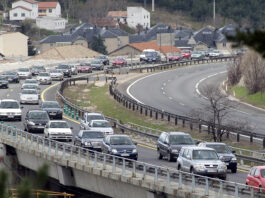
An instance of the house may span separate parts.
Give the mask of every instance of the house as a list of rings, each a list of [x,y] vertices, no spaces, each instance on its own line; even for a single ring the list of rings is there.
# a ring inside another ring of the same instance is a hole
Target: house
[[[27,18],[32,19],[36,19],[38,16],[38,2],[34,0],[19,0],[12,3],[12,8],[9,12],[9,19],[12,21],[21,21],[26,19]]]
[[[118,22],[111,18],[96,18],[89,21],[92,24],[96,25],[97,27],[104,28],[117,28],[119,26]]]
[[[200,31],[195,32],[193,37],[196,42],[195,50],[206,50],[208,48],[216,48],[215,37],[216,39],[216,30],[214,30],[208,27],[206,27],[199,30]]]
[[[181,27],[180,28],[176,28],[175,32],[174,30],[175,36],[175,46],[180,49],[187,49],[192,50],[196,43],[193,37],[193,31],[190,29],[185,29]]]
[[[147,11],[147,10],[142,7],[127,7],[127,23],[129,27],[134,28],[136,29],[138,25],[140,25],[144,28],[150,28],[150,12]]]
[[[61,17],[61,7],[59,2],[38,2],[38,16],[42,16],[57,17]]]
[[[4,55],[6,57],[13,57],[24,56],[28,56],[28,37],[25,35],[19,32],[8,32],[0,34],[0,54]]]
[[[218,35],[217,33],[215,40],[217,49],[220,50],[225,50],[232,51],[232,42],[228,41],[226,37],[227,36],[235,36],[236,34],[236,29],[235,25],[231,24],[229,24],[217,30]]]
[[[58,17],[42,16],[44,17],[40,17],[36,18],[36,25],[40,28],[54,31],[63,30],[64,30],[67,22],[67,20],[63,18]]]
[[[143,50],[148,49],[153,49],[163,54],[167,54],[171,53],[180,52],[181,50],[173,46],[168,45],[160,46],[157,43],[157,41],[150,41],[150,42],[132,43],[128,44],[109,53],[110,56],[125,56],[134,57],[137,55],[141,54]]]
[[[127,11],[109,11],[107,15],[108,18],[111,18],[119,23],[126,24],[127,22]]]

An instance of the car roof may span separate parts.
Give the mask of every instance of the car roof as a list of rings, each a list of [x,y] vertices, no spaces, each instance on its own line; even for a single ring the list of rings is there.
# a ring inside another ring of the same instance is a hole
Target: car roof
[[[96,121],[103,122],[110,122],[106,120],[91,120],[91,122],[98,122]]]
[[[23,91],[32,90],[36,91],[36,89],[23,89]]]
[[[202,142],[208,145],[227,145],[225,143],[219,142]]]
[[[58,103],[58,101],[44,101],[41,103]]]
[[[119,134],[116,134],[112,135],[108,135],[108,137],[130,137],[127,135]]]
[[[49,121],[50,123],[57,122],[63,122],[67,123],[67,121],[63,120],[51,120]]]
[[[182,149],[187,148],[191,150],[209,150],[216,151],[214,149],[207,147],[202,147],[192,146],[186,147],[188,146],[184,146],[183,148],[182,146]]]
[[[17,100],[11,99],[4,99],[0,100],[0,102],[19,102]]]
[[[168,133],[170,135],[190,135],[188,133],[182,132],[165,132]]]
[[[97,113],[85,113],[85,115],[102,115],[103,117],[103,114]]]
[[[41,112],[48,113],[44,110],[34,109],[36,110],[29,110],[28,113],[35,112]]]
[[[88,129],[86,130],[80,130],[83,132],[95,132],[104,133],[101,131]]]

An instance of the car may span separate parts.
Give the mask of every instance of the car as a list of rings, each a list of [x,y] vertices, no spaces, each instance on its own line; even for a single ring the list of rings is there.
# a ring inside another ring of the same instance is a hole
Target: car
[[[8,78],[5,76],[0,76],[0,88],[4,88],[8,89],[8,83],[9,85]]]
[[[236,173],[237,171],[237,159],[235,155],[234,154],[233,155],[234,151],[230,151],[232,150],[224,143],[216,142],[202,142],[197,145],[200,147],[207,147],[215,149],[221,161],[225,162],[226,166],[227,164],[227,169],[230,169],[232,173]]]
[[[84,113],[84,114],[80,122],[80,127],[81,129],[85,129],[89,128],[89,125],[92,120],[105,120],[104,116],[102,114],[98,113]]]
[[[220,160],[215,150],[211,148],[194,146],[192,147],[182,147],[177,160],[177,169],[183,171],[189,172],[194,174],[208,176],[218,177],[219,179],[226,180],[227,170],[226,164]]]
[[[180,151],[183,146],[194,146],[195,144],[194,140],[192,138],[189,134],[182,132],[163,132],[160,136],[157,142],[157,149],[158,159],[163,159],[161,158],[165,157],[169,160],[167,161],[176,161],[176,160],[178,157]]]
[[[91,64],[92,70],[103,70],[104,69],[104,65],[102,61],[98,59],[95,59],[91,61]]]
[[[182,59],[182,57],[180,53],[175,53],[177,54],[173,54],[169,55],[168,60],[171,61],[181,61]]]
[[[36,79],[26,79],[23,84],[32,84],[39,85],[39,81]]]
[[[152,52],[147,52],[145,53],[145,57],[144,61],[147,62],[157,62],[161,61],[161,56],[159,52],[154,51]]]
[[[77,70],[78,68],[78,73],[92,73],[92,68],[90,63],[82,63],[78,66]]]
[[[75,136],[74,145],[83,147],[84,148],[88,148],[86,149],[92,150],[101,151],[101,148],[104,137],[104,133],[100,132],[101,131],[87,130],[80,130],[76,137]]]
[[[50,71],[50,76],[52,80],[60,80],[60,81],[64,80],[64,75],[62,71],[61,70],[53,69],[51,70]]]
[[[143,61],[147,60],[146,59],[146,54],[150,52],[155,52],[155,50],[153,49],[145,49],[145,51],[144,49],[140,55],[140,62]]]
[[[118,57],[114,59],[112,63],[112,67],[119,67],[126,66],[127,65],[127,61],[123,58],[122,57]]]
[[[14,71],[6,71],[8,72],[4,72],[4,73],[0,75],[2,76],[6,76],[8,78],[8,82],[11,83],[19,83],[20,82],[19,79],[18,73]]]
[[[30,68],[19,68],[17,72],[19,77],[19,79],[28,79],[32,78],[32,74]]]
[[[56,69],[61,71],[64,75],[65,77],[68,76],[66,77],[71,77],[72,73],[72,70],[70,65],[60,65],[56,67]]]
[[[36,84],[23,84],[21,87],[22,91],[24,89],[33,89],[37,91],[37,92],[40,99],[40,89],[38,85]]]
[[[109,65],[109,60],[108,56],[104,55],[99,55],[101,56],[98,56],[95,58],[101,60],[104,65]]]
[[[265,166],[255,166],[251,168],[246,178],[246,185],[253,187],[255,188],[253,190],[257,191],[261,190],[259,188],[265,188]],[[263,189],[263,193],[265,193],[265,190]]]
[[[54,121],[50,121],[45,125],[44,132],[45,137],[48,138],[56,140],[61,140],[68,141],[68,142],[72,141],[73,135],[72,131],[72,127],[69,127],[68,123],[66,121],[62,120],[58,120]]]
[[[189,50],[182,50],[181,53],[182,58],[185,59],[190,59],[191,55],[191,51]]]
[[[23,89],[21,93],[20,94],[20,104],[39,104],[39,95],[36,89]]]
[[[40,110],[29,110],[26,114],[24,124],[24,130],[30,132],[44,132],[44,129],[46,125],[49,121],[50,120],[48,115],[46,111]]]
[[[21,121],[22,117],[22,113],[21,108],[23,108],[24,107],[20,107],[19,102],[15,100],[11,99],[4,99],[0,101],[0,119],[1,121],[6,120],[14,120]]]
[[[52,119],[62,119],[63,117],[63,113],[62,109],[57,101],[46,101],[42,102],[41,106],[40,106],[42,110],[46,111],[48,114],[51,120]]]
[[[214,50],[209,52],[209,57],[213,57],[212,58],[216,57],[220,57],[221,55],[221,54],[219,50]]]
[[[77,75],[78,74],[77,67],[76,65],[70,65],[72,74],[75,75]]]
[[[43,72],[39,73],[39,75],[37,76],[37,80],[38,80],[40,84],[44,85],[48,85],[52,84],[52,80],[49,72]]]
[[[91,120],[88,126],[88,129],[92,130],[99,131],[103,132],[105,135],[112,135],[114,133],[113,129],[110,124],[109,121],[105,120]]]
[[[138,154],[136,146],[133,142],[129,136],[125,135],[108,135],[103,139],[102,146],[102,152],[105,153],[117,156],[131,159],[136,160],[138,159]]]
[[[196,51],[192,52],[190,59],[191,57],[191,60],[201,60],[205,58],[204,52],[200,51]]]
[[[46,72],[46,70],[44,66],[34,66],[31,68],[32,74],[33,75],[37,75],[41,72]]]

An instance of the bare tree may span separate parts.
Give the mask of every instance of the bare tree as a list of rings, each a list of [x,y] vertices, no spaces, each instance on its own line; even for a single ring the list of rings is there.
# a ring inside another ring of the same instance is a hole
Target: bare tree
[[[229,64],[228,73],[228,81],[229,85],[236,85],[240,80],[242,76],[242,58],[238,58],[240,59],[234,59],[234,61]]]

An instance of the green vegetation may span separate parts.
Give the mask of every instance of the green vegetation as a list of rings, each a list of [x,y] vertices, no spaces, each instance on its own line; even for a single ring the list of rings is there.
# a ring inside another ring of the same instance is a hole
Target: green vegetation
[[[102,54],[107,54],[106,47],[103,42],[103,40],[100,35],[98,36],[94,36],[92,41],[90,45],[92,50],[96,51]]]
[[[239,99],[244,102],[263,108],[265,108],[265,95],[260,92],[254,94],[250,94],[249,96],[248,89],[246,87],[240,86],[234,86],[230,89],[235,93],[235,97]]]

